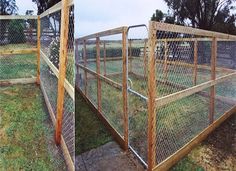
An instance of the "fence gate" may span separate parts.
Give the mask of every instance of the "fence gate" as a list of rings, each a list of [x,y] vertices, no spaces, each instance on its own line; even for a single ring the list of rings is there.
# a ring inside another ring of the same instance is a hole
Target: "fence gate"
[[[138,25],[134,26],[129,26],[127,35],[128,41],[128,73],[127,77],[128,81],[128,103],[129,125],[129,147],[134,153],[142,162],[143,164],[147,166],[147,122],[148,118],[147,105],[148,81],[147,77],[148,71],[148,30],[146,25]]]

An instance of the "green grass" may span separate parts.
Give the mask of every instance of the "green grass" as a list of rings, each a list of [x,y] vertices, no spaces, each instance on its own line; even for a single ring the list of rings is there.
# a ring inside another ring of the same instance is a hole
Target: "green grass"
[[[30,78],[36,76],[36,65],[37,61],[36,56],[35,54],[26,54],[22,55],[7,55],[3,57],[0,57],[0,80],[2,79],[6,79],[25,78]]]
[[[48,115],[44,108],[42,96],[39,88],[34,85],[16,85],[18,86],[4,87],[0,87],[0,114],[1,112],[0,121],[0,170],[43,170],[47,171],[52,170],[65,170],[65,165],[63,159],[61,159],[55,147],[53,137],[53,128]]]
[[[88,105],[86,102],[78,92],[76,92],[76,118],[75,116],[76,122],[76,129],[75,127],[76,135],[76,140],[75,138],[76,146],[76,155],[78,155],[82,153],[92,149],[100,146],[112,140],[112,138],[110,134],[109,134],[104,126],[100,121],[96,115]]]
[[[11,49],[15,50],[19,50],[29,48],[36,48],[36,44],[34,47],[32,44],[26,43],[21,43],[19,44],[10,44],[2,45],[0,46],[0,50],[5,50],[10,49],[13,50]]]
[[[172,171],[189,171],[187,170],[192,171],[204,171],[204,168],[195,163],[195,161],[191,159],[192,158],[188,156],[184,158],[169,170]]]

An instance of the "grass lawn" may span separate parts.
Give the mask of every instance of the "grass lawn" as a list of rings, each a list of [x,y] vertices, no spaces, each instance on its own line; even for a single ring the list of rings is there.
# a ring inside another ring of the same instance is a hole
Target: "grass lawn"
[[[60,151],[54,144],[53,133],[54,135],[53,127],[48,114],[45,107],[40,89],[37,86],[28,84],[30,85],[16,85],[8,87],[0,87],[0,134],[0,170],[62,170],[66,170],[65,164]]]
[[[112,140],[111,136],[107,131],[105,127],[100,121],[96,115],[91,109],[86,102],[76,90],[75,98],[76,100],[76,113],[75,117],[76,121],[76,125],[75,129],[76,133],[75,139],[76,145],[75,150],[76,148],[76,155],[78,155],[89,150],[100,146]]]
[[[0,66],[1,64],[0,71],[0,80],[8,79],[25,78],[31,78],[36,76],[36,65],[37,61],[36,54],[24,54],[20,55],[8,55],[0,56]]]

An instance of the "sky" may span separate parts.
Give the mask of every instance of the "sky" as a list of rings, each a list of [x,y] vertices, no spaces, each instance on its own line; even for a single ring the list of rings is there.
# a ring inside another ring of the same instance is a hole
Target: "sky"
[[[34,10],[34,15],[38,14],[37,13],[37,6],[36,4],[31,1],[33,0],[16,0],[16,4],[17,4],[19,11],[18,9],[18,14],[20,15],[24,15],[27,9],[28,10]]]
[[[155,10],[158,9],[162,10],[165,14],[169,10],[163,0],[74,0],[75,4],[75,19],[76,31],[75,36],[76,38],[97,32],[122,26],[128,26],[140,24],[147,24]]]

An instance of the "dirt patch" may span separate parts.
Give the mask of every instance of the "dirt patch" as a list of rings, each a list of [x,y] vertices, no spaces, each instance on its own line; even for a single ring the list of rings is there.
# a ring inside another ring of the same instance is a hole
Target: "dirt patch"
[[[192,158],[206,170],[236,170],[236,114],[235,114],[230,118],[218,128],[203,142],[201,146],[194,151],[193,149],[193,153]]]

